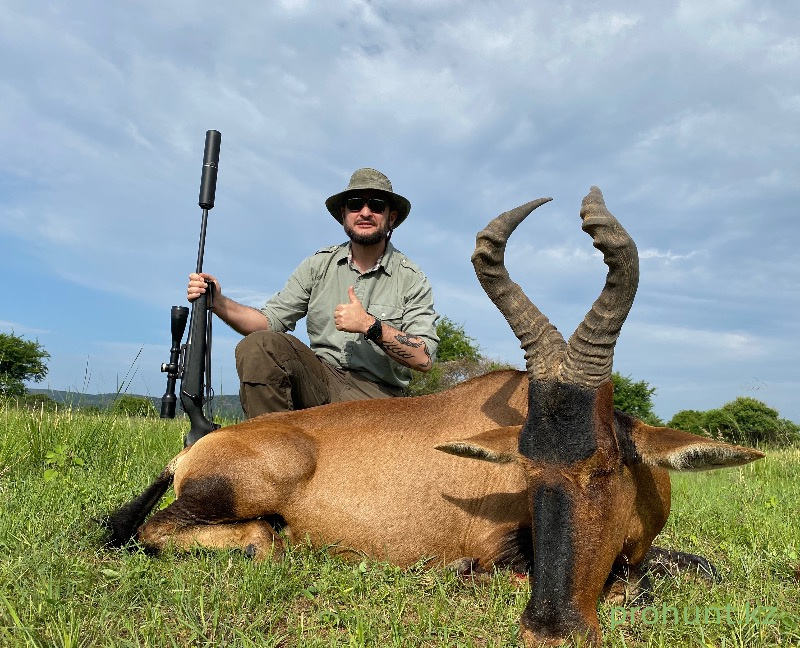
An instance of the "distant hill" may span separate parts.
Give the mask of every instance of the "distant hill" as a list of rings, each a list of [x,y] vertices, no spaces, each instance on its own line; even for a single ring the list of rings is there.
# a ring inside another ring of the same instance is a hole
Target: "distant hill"
[[[88,394],[66,391],[43,389],[29,389],[28,392],[34,394],[45,394],[58,403],[65,404],[77,409],[88,407],[96,407],[100,409],[110,409],[118,396],[116,393],[94,394]],[[238,395],[215,395],[212,402],[214,419],[221,418],[231,420],[244,420],[244,415]],[[152,397],[126,394],[139,397],[147,398],[153,402],[158,413],[161,407],[161,397]],[[183,415],[179,404],[175,415]]]

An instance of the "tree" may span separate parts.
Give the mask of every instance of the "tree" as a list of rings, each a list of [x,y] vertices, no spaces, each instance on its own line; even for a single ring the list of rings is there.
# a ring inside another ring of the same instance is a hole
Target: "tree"
[[[125,394],[118,397],[114,403],[112,409],[113,413],[129,416],[154,417],[157,413],[155,407],[150,399],[146,397],[130,395]]]
[[[50,356],[38,342],[28,341],[13,334],[0,333],[0,396],[17,396],[24,395],[27,391],[23,381],[41,382],[47,374],[48,369],[45,362]]]
[[[653,410],[652,396],[656,393],[656,388],[650,387],[645,380],[635,381],[629,376],[623,376],[617,372],[613,372],[612,379],[614,390],[614,407],[651,425],[664,425]]]

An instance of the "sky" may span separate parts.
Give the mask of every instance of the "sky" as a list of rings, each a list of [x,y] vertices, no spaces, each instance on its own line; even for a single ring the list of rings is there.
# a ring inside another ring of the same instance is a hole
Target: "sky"
[[[593,184],[602,189],[608,207],[638,244],[641,275],[638,294],[616,348],[614,370],[655,387],[654,410],[665,421],[682,409],[713,409],[742,396],[755,397],[800,423],[800,280],[800,5],[790,0],[588,1],[351,0],[202,3],[5,0],[0,15],[0,270],[4,279],[0,331],[39,341],[50,355],[48,376],[34,386],[92,394],[118,390],[160,397],[167,383],[159,365],[169,359],[171,306],[185,304],[186,279],[196,266],[202,210],[197,205],[205,132],[214,128],[223,134],[215,206],[209,214],[203,269],[218,277],[225,295],[257,307],[281,288],[298,263],[317,249],[346,240],[340,226],[324,209],[325,198],[344,189],[354,169],[374,166],[413,204],[409,218],[392,236],[396,246],[422,267],[433,285],[437,312],[462,326],[487,356],[524,367],[519,343],[478,284],[469,261],[477,232],[500,213],[541,196],[554,198],[519,226],[507,245],[508,273],[567,338],[583,318],[604,284],[606,266],[580,226],[579,205]],[[233,351],[239,336],[217,319],[213,331],[212,383],[216,393],[237,393]]]

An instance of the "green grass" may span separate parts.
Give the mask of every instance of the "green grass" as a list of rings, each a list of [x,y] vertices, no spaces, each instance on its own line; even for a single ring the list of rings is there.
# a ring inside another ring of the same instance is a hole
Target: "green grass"
[[[480,583],[459,580],[447,571],[419,566],[406,570],[368,560],[353,564],[303,546],[290,548],[283,562],[255,564],[236,552],[199,551],[151,558],[136,550],[106,550],[101,547],[102,532],[93,521],[143,489],[181,446],[186,423],[63,412],[33,414],[0,407],[0,646],[517,646],[517,621],[528,597],[528,585],[503,571]],[[800,449],[784,449],[744,468],[674,477],[673,512],[658,544],[708,556],[720,570],[724,582],[708,587],[685,577],[657,577],[655,606],[616,625],[622,611],[601,604],[599,613],[608,646],[800,646],[799,598],[800,534],[796,520],[800,501]],[[713,607],[726,608],[730,618],[714,624]],[[696,612],[712,611],[712,622],[693,624]],[[775,609],[768,625],[765,608]]]

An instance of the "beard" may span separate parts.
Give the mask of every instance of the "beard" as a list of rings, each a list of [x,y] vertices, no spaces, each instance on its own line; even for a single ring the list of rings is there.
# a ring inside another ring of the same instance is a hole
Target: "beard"
[[[344,229],[351,241],[357,244],[366,246],[370,245],[374,245],[388,239],[388,223],[386,222],[373,233],[371,234],[360,234],[356,232],[344,221]]]

